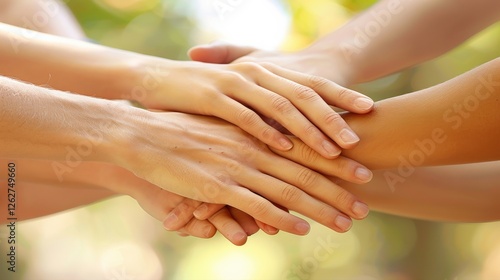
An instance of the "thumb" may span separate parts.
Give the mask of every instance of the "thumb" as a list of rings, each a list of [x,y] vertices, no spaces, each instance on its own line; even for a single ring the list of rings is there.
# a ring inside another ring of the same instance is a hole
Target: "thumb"
[[[200,45],[192,48],[187,52],[190,58],[195,61],[211,63],[223,64],[230,63],[237,59],[241,57],[250,54],[258,49],[251,47],[238,46],[226,44],[222,44],[216,43],[217,44]]]

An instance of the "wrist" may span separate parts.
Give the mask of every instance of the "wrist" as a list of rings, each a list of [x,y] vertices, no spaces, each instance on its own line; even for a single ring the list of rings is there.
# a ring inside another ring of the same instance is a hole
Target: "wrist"
[[[303,60],[308,61],[314,65],[318,72],[316,75],[324,77],[334,82],[343,86],[348,87],[356,83],[358,79],[357,78],[356,67],[353,66],[354,64],[346,54],[344,49],[338,44],[333,44],[326,47],[320,43],[316,43],[296,53],[301,56]]]
[[[122,60],[124,66],[117,70],[121,73],[118,75],[124,78],[119,78],[120,94],[120,99],[131,100],[140,103],[146,108],[158,108],[158,100],[164,100],[167,93],[162,89],[167,82],[169,72],[180,63],[178,62],[162,58],[155,57],[139,54],[131,53],[126,59]],[[184,64],[187,62],[179,62]]]

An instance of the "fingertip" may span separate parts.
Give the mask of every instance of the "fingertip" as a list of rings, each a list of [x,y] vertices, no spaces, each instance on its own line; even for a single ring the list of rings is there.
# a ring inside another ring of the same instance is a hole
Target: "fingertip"
[[[297,233],[297,234],[302,235],[307,235],[310,231],[311,228],[310,227],[309,223],[308,223],[304,221],[297,223],[294,227]]]
[[[230,242],[234,244],[235,245],[240,246],[244,245],[247,241],[247,237],[249,237],[243,232],[238,232],[231,236]]]
[[[353,204],[352,209],[353,213],[356,215],[356,219],[360,220],[366,218],[369,214],[370,211],[369,206],[362,202],[358,201]]]
[[[354,175],[361,183],[366,183],[370,182],[373,178],[373,172],[365,167],[361,166],[357,168],[356,169]]]
[[[278,229],[269,225],[265,224],[263,226],[264,233],[265,232],[270,235],[276,235],[279,231]]]
[[[174,213],[172,212],[167,215],[167,216],[163,221],[163,226],[167,231],[175,230],[178,228],[175,226],[178,220],[178,216]]]
[[[289,138],[282,136],[284,137],[280,137],[278,141],[281,148],[282,149],[285,151],[288,151],[292,149],[293,148],[293,144],[290,139],[287,139]]]
[[[196,219],[201,220],[205,220],[209,217],[206,217],[208,209],[208,206],[204,203],[197,207],[193,213],[193,215]]]
[[[369,98],[364,96],[365,97],[360,97],[355,100],[354,102],[354,106],[358,109],[360,113],[366,113],[370,112],[373,108],[374,106],[374,102],[373,100]]]

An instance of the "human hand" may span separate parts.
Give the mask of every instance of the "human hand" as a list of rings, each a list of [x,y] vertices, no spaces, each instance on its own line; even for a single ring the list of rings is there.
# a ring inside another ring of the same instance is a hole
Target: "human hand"
[[[137,67],[137,76],[141,78],[144,85],[131,94],[148,109],[155,109],[215,116],[231,122],[276,149],[287,150],[291,148],[291,143],[284,135],[264,122],[259,114],[275,120],[326,158],[333,158],[339,155],[342,148],[346,149],[353,148],[360,140],[340,116],[329,105],[335,106],[356,113],[367,113],[372,110],[373,102],[369,98],[359,93],[342,87],[328,80],[288,70],[269,63],[240,63],[228,65],[222,65],[193,62],[173,62],[169,64],[162,59],[149,57],[141,62],[147,64]],[[156,67],[155,72],[149,71]]]
[[[260,50],[254,47],[238,46],[219,42],[215,42],[211,44],[199,45],[192,48],[188,51],[188,55],[192,60],[201,62],[210,63],[222,64],[246,62],[261,63],[272,63],[287,69],[315,76],[323,77],[340,85],[346,86],[352,83],[350,78],[352,70],[345,63],[344,59],[338,58],[332,53],[327,53],[307,48],[296,52],[284,53],[286,52]]]
[[[336,231],[343,232],[351,227],[350,217],[361,219],[365,217],[368,211],[367,207],[354,196],[315,172],[274,154],[263,143],[243,132],[240,128],[218,119],[177,113],[166,113],[150,112],[134,108],[127,108],[131,111],[120,114],[129,119],[124,121],[126,129],[112,134],[119,136],[126,136],[117,141],[125,148],[115,153],[115,162],[155,185],[175,193],[195,200],[232,206],[273,227],[292,233],[302,235],[310,231],[307,222],[282,210],[272,203],[278,204],[309,217]],[[355,211],[356,206],[363,212]]]
[[[99,171],[97,182],[115,193],[128,195],[135,199],[144,210],[155,219],[162,222],[166,230],[172,231],[176,231],[182,236],[192,236],[200,238],[211,238],[218,231],[227,239],[235,245],[242,245],[246,243],[247,237],[257,232],[259,228],[250,216],[238,210],[231,207],[222,207],[208,219],[204,220],[200,220],[193,217],[192,213],[202,202],[186,198],[158,187],[136,176],[129,171],[114,165],[97,163],[90,163],[84,162],[78,168],[77,173],[81,173],[85,170]]]

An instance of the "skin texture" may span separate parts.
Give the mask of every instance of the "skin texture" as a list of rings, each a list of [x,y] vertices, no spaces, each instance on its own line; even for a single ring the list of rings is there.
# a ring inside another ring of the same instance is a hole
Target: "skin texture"
[[[479,168],[473,166],[457,180],[450,177],[451,170],[466,170],[468,166],[442,167],[446,171],[437,176],[439,169],[419,169],[426,166],[466,164],[500,160],[500,151],[497,146],[500,141],[500,115],[498,111],[500,104],[500,59],[496,59],[442,84],[417,92],[376,102],[374,111],[366,116],[360,117],[347,113],[343,117],[364,139],[356,149],[342,153],[347,157],[355,159],[375,170],[388,169],[377,173],[371,188],[361,195],[370,205],[374,201],[378,210],[396,214],[401,206],[401,215],[430,219],[436,219],[456,221],[481,221],[499,218],[492,214],[497,207],[492,207],[493,203],[486,203],[478,209],[483,215],[477,213],[464,215],[463,207],[449,207],[462,204],[470,205],[470,197],[466,195],[474,189],[470,186],[483,172],[475,173]],[[309,167],[323,174],[334,176],[331,172],[337,167],[336,160],[324,159],[293,136],[294,148],[286,152],[272,150],[277,154]],[[447,178],[451,179],[439,192],[438,202],[445,203],[426,210],[420,205],[427,205],[429,185],[433,185],[435,176],[440,183]],[[483,185],[481,195],[487,197],[497,192],[495,183],[497,176],[492,176],[493,168],[488,168],[488,179],[477,182]],[[417,188],[412,191],[404,191],[383,200],[380,198],[390,190],[396,190],[407,186],[428,186],[423,189]],[[193,214],[199,218],[207,218],[219,207],[212,205],[203,211],[199,210]],[[447,191],[451,191],[456,184],[459,194],[449,194],[449,206],[444,198]],[[351,186],[349,189],[361,194],[363,190]],[[330,178],[342,186],[349,186],[349,184],[342,184],[338,178]],[[442,210],[436,214],[429,209]],[[384,204],[390,199],[395,202]],[[499,166],[493,162],[491,166]],[[456,200],[450,198],[454,196]]]
[[[373,80],[415,65],[436,57],[452,49],[472,36],[500,19],[500,2],[493,0],[468,1],[441,0],[437,1],[429,0],[420,1],[404,0],[382,0],[366,10],[338,29],[319,39],[310,46],[300,51],[288,53],[263,51],[248,47],[239,47],[223,44],[204,45],[193,48],[189,53],[193,60],[214,63],[229,63],[236,61],[271,62],[286,68],[324,77],[343,85],[350,85]],[[380,30],[375,33],[368,30]]]
[[[0,74],[40,85],[45,85],[61,90],[108,99],[122,99],[135,100],[149,109],[175,111],[196,114],[216,116],[235,124],[265,143],[284,151],[292,147],[284,135],[267,124],[258,114],[274,119],[303,140],[325,157],[334,158],[345,148],[353,148],[360,140],[338,114],[328,106],[332,105],[358,113],[368,113],[374,103],[364,95],[342,87],[328,80],[292,71],[270,64],[242,63],[231,65],[222,65],[175,61],[133,53],[34,32],[27,36],[25,30],[0,23],[0,58],[3,62],[0,66]]]
[[[343,148],[353,148],[359,140],[337,113],[330,109],[327,103],[362,113],[370,112],[373,102],[359,94],[322,79],[285,70],[270,64],[255,64],[247,63],[229,67],[188,62],[180,63],[126,52],[46,35],[0,24],[0,56],[3,62],[0,70],[2,74],[33,83],[106,99],[130,99],[141,102],[147,108],[159,110],[178,110],[201,114],[216,115],[240,125],[263,141],[280,149],[289,149],[290,142],[282,143],[281,139],[288,140],[264,122],[277,122],[264,116],[272,117],[297,134],[302,136],[326,157],[335,158],[340,151],[333,139]],[[117,120],[117,115],[125,112],[120,109],[109,122],[99,123],[114,108],[113,104],[36,88],[7,79],[2,79],[3,121],[4,126],[1,156],[23,160],[32,157],[49,166],[57,180],[66,182],[73,172],[71,164],[84,164],[88,161],[116,161],[125,166],[136,159],[104,156],[118,140],[130,147],[129,137],[109,139],[103,138],[102,130],[118,131],[123,121]],[[83,32],[61,1],[1,1],[0,21],[38,31],[76,39],[85,39]],[[60,195],[73,195],[63,205],[49,204],[47,208],[22,210],[26,219],[79,206],[112,195],[107,191],[88,189],[88,183],[79,188],[65,189],[37,180],[22,184],[24,190],[45,190],[53,194],[60,190]],[[219,224],[235,225],[228,220],[236,217],[247,234],[252,234],[258,225],[272,235],[278,229],[258,221],[234,208],[220,210],[210,221],[215,226]],[[362,166],[346,158],[340,160],[351,166],[350,173],[337,175],[361,184],[369,181],[372,173]],[[201,203],[187,199],[175,199],[178,195],[165,191],[169,195],[162,195],[173,206],[193,208]],[[48,14],[50,21],[42,25],[25,23],[40,13]],[[45,110],[25,111],[26,103],[39,103]],[[218,229],[234,243],[241,244],[247,238],[234,238],[220,228]],[[247,103],[264,115],[263,119],[243,105]],[[343,228],[336,228],[343,231],[350,227],[350,218],[345,216]],[[178,227],[182,234],[202,235],[197,232]],[[349,212],[353,201],[343,200],[345,212]],[[147,203],[142,203],[156,219],[161,212],[149,209]],[[364,169],[363,178],[354,176],[357,169]],[[317,174],[306,171],[307,179],[318,178]],[[224,106],[227,110],[214,110],[215,104]],[[354,214],[355,218],[362,218],[366,213]],[[280,203],[281,198],[274,194],[274,200]],[[329,216],[324,222],[333,226]],[[288,181],[298,181],[288,174]],[[123,131],[124,135],[131,136],[129,131]],[[250,90],[252,95],[243,95]],[[240,227],[230,226],[237,231]],[[351,195],[342,195],[352,199]],[[326,212],[332,213],[330,207]],[[273,91],[281,92],[282,96]]]
[[[280,209],[274,203],[303,214],[334,230],[341,232],[348,230],[351,225],[350,217],[361,219],[367,215],[368,208],[354,197],[318,173],[276,155],[264,144],[235,126],[217,118],[165,112],[152,112],[116,102],[84,96],[70,94],[26,84],[6,78],[0,78],[0,122],[3,128],[0,132],[1,144],[0,155],[10,158],[33,158],[60,161],[65,163],[52,162],[51,167],[59,180],[64,180],[74,166],[86,161],[95,161],[114,164],[128,170],[137,176],[161,188],[185,197],[205,202],[230,205],[273,227],[295,234],[307,234],[310,226],[303,220]],[[38,104],[29,110],[24,109],[31,104]],[[362,212],[355,211],[361,204]]]

